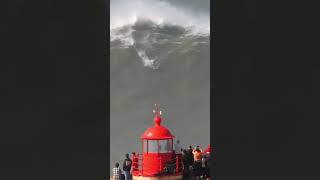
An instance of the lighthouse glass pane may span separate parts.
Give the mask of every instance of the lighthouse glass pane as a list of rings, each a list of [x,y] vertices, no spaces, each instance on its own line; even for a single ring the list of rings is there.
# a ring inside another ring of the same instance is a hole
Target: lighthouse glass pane
[[[168,140],[159,140],[159,153],[166,153],[170,152],[169,144]]]
[[[148,151],[147,148],[147,142],[149,141],[145,140],[142,142],[144,143],[143,146],[144,150],[143,148],[143,152],[147,152]]]
[[[148,140],[148,152],[151,153],[157,153],[158,152],[157,147],[157,143],[158,145],[157,140]]]

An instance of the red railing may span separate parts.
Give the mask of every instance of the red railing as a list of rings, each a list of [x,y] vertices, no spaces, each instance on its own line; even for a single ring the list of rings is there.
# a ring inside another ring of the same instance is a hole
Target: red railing
[[[132,158],[133,162],[132,160],[132,174],[135,175],[141,175],[142,171],[143,173],[143,169],[142,162],[143,164],[142,156],[141,154],[137,154],[136,159],[134,158]]]
[[[161,156],[158,158],[157,158],[159,161],[159,176],[161,176],[165,174],[168,175],[179,175],[183,170],[182,156],[177,154],[176,153],[176,157],[170,160],[166,161],[166,163],[173,162],[174,162],[176,168],[172,169],[173,168],[169,169],[174,171],[172,172],[171,170],[170,173],[166,173],[164,169],[168,167],[162,167],[162,164],[164,164],[162,161]],[[143,175],[146,176],[152,173],[149,173],[143,169],[143,161],[142,154],[137,154],[136,159],[132,158],[133,159],[132,164],[132,174],[135,176]]]

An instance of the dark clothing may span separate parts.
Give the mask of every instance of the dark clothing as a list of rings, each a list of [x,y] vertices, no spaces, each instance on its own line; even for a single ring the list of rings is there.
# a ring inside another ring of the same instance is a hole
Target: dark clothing
[[[181,172],[183,167],[182,156],[182,154],[177,154],[178,160],[178,171]]]
[[[194,150],[190,149],[187,151],[187,156],[189,160],[189,163],[190,165],[194,163],[194,159],[192,151]]]
[[[202,175],[203,173],[203,176],[207,178],[208,177],[210,177],[209,170],[210,172],[208,164],[208,158],[204,158],[203,161],[203,167],[202,171],[203,169]]]
[[[189,158],[187,154],[184,154],[182,157],[182,159],[184,167],[191,165],[188,163],[190,162]]]
[[[183,173],[183,179],[188,179],[190,175],[189,168],[190,164],[191,166],[190,162],[190,158],[189,158],[187,153],[185,153],[182,158],[184,168]]]
[[[129,171],[130,172],[131,171],[132,161],[130,158],[126,158],[123,163],[123,171]]]
[[[164,172],[166,174],[171,174],[175,172],[175,165],[176,164],[172,163],[172,161],[169,161],[165,163]]]
[[[202,162],[200,161],[194,161],[193,168],[193,175],[197,177],[197,176],[201,176],[202,172],[203,172],[202,167]]]
[[[210,168],[208,167],[204,169],[204,175],[206,178],[210,178],[211,177],[210,174]]]
[[[120,175],[120,180],[125,180],[125,175],[123,174]]]
[[[191,149],[189,149],[185,151],[183,159],[184,167],[184,175],[187,179],[188,178],[193,174],[192,171],[189,170],[190,166],[192,166],[194,162],[193,155],[192,151],[194,150]]]
[[[207,158],[206,163],[206,177],[208,178],[212,177],[210,175],[210,172],[211,174],[210,169],[213,159],[212,154],[210,153]]]

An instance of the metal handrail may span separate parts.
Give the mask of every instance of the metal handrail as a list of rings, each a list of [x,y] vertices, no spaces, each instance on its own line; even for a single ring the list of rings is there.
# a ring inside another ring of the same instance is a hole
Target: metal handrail
[[[175,162],[175,169],[174,167],[175,172],[174,174],[178,175],[183,169],[184,167],[182,161],[182,157],[177,154],[176,154],[175,158],[168,160],[168,162]],[[132,165],[138,165],[136,169],[135,168],[135,172],[143,174],[148,174],[143,168],[143,161],[142,154],[137,154],[138,162],[133,162]],[[159,166],[159,175],[160,175],[164,173],[164,168],[166,167],[162,167],[162,161],[161,156],[159,157],[154,157],[159,159],[160,168]]]

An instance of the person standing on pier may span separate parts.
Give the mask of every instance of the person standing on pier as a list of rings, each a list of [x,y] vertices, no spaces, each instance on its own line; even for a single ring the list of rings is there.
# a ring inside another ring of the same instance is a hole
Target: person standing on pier
[[[131,175],[130,170],[131,172],[132,161],[129,157],[129,154],[124,155],[126,156],[126,157],[123,163],[123,169],[125,177],[125,180],[131,180]]]
[[[121,178],[122,173],[120,168],[119,167],[119,163],[116,163],[114,168],[113,169],[113,179],[116,180],[120,180]]]
[[[184,169],[183,170],[183,179],[189,179],[191,174],[190,173],[190,165],[193,165],[190,163],[190,159],[189,155],[190,156],[185,148],[183,151],[183,155],[182,157]]]

